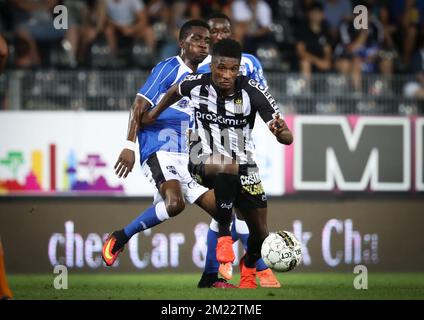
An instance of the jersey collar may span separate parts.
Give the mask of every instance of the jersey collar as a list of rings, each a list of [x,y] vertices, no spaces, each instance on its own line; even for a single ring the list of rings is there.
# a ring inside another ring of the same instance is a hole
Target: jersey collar
[[[235,86],[234,92],[230,95],[224,96],[222,95],[220,89],[213,83],[212,78],[212,73],[208,73],[207,75],[209,79],[209,82],[213,87],[217,93],[219,97],[221,97],[225,99],[231,99],[235,97],[241,90],[242,89],[241,85],[242,81],[242,76],[237,76]]]
[[[181,58],[178,54],[177,57],[176,55],[177,59],[183,67],[183,68],[187,69],[184,71],[186,71],[191,74],[191,73],[195,73],[197,71],[193,71],[190,67],[189,68]]]

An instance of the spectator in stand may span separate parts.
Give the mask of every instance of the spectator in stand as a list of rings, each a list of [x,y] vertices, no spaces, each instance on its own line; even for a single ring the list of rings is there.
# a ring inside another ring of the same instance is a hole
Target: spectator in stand
[[[307,15],[307,21],[300,28],[297,38],[296,49],[299,60],[301,72],[309,82],[312,72],[326,72],[331,69],[332,49],[330,45],[330,39],[331,37],[324,21],[323,8],[320,3],[315,3],[308,8]]]
[[[106,0],[108,18],[105,32],[107,40],[113,54],[117,55],[118,43],[119,37],[134,39],[142,39],[151,49],[153,53],[156,48],[156,42],[154,32],[148,21],[148,17],[143,0]]]
[[[384,41],[386,45],[392,48],[395,46],[394,39],[393,41],[393,36],[397,29],[390,21],[389,5],[383,0],[367,0],[366,3],[370,9],[371,13],[375,18],[379,20],[383,27],[384,33]]]
[[[167,33],[164,42],[160,48],[159,55],[159,60],[164,60],[171,56],[178,55],[179,53],[179,47],[178,43],[179,31],[181,27],[187,20],[185,15],[187,11],[187,2],[182,0],[172,1],[173,2],[168,1],[169,12],[169,16],[167,22]]]
[[[329,25],[331,34],[333,41],[337,41],[340,24],[344,21],[351,19],[353,12],[352,6],[350,0],[321,0],[323,5],[325,19]]]
[[[394,25],[396,32],[395,37],[401,52],[403,66],[402,67],[407,70],[411,61],[411,57],[416,47],[418,36],[424,25],[424,0],[391,0],[389,7],[389,19],[392,25]]]
[[[408,98],[413,98],[417,99],[424,100],[424,45],[422,44],[420,49],[416,51],[412,58],[410,71],[415,75],[415,80],[407,83],[404,87],[404,96]]]
[[[388,22],[389,22],[389,13],[387,4],[385,4],[383,0],[367,0],[365,3],[368,9],[373,21],[378,21],[382,28],[383,38],[383,42],[379,49],[378,58],[378,71],[383,75],[391,76],[394,72],[394,62],[398,57],[398,53],[396,49],[394,40],[393,39],[393,29]]]
[[[272,20],[272,14],[270,6],[264,0],[235,0],[231,7],[234,24],[234,38],[244,45],[244,51],[255,54],[258,47],[267,42],[272,41],[273,38],[271,30]]]
[[[162,0],[150,0],[147,5],[147,8],[146,8],[149,19],[151,24],[156,22],[160,22],[169,23],[170,17],[170,9],[167,4],[166,1]]]
[[[69,54],[70,64],[76,66],[76,55],[79,38],[78,33],[78,29],[70,20],[68,30],[54,28],[53,19],[53,8],[60,3],[56,0],[12,0],[12,4],[15,28],[14,29],[16,37],[25,43],[28,48],[26,57],[17,60],[18,67],[28,67],[40,65],[41,61],[39,51],[37,46],[37,42],[52,42],[62,40],[63,47]]]
[[[106,4],[105,0],[86,0],[87,5],[86,9],[83,13],[83,18],[81,28],[81,39],[80,46],[78,52],[78,60],[80,63],[84,63],[87,52],[92,43],[102,34],[105,27],[107,18],[106,9]]]
[[[383,47],[384,37],[384,32],[381,23],[372,15],[370,10],[368,10],[368,29],[356,29],[353,24],[353,20],[341,22],[340,31],[341,42],[337,46],[335,50],[336,60],[336,68],[342,68],[342,69],[337,70],[345,74],[346,70],[351,70],[354,89],[358,91],[361,91],[362,72],[372,73],[378,71],[379,55],[380,51]],[[390,61],[385,61],[386,65],[393,62],[389,55],[384,57]]]

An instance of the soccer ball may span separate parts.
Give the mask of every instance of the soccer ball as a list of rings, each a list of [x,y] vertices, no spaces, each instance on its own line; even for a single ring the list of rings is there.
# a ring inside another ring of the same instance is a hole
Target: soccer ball
[[[279,231],[277,232],[271,232],[265,239],[262,244],[261,253],[262,258],[266,265],[272,269],[279,272],[286,272],[295,268],[301,261],[302,257],[301,248],[301,244],[290,231]]]

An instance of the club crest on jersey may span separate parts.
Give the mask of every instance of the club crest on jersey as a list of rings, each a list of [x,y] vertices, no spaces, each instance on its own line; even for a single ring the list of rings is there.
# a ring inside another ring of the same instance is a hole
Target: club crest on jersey
[[[242,98],[236,98],[234,101],[234,113],[243,113],[243,102]]]
[[[183,109],[188,107],[189,105],[190,100],[185,98],[181,99],[178,103],[178,105],[180,108],[184,108]]]

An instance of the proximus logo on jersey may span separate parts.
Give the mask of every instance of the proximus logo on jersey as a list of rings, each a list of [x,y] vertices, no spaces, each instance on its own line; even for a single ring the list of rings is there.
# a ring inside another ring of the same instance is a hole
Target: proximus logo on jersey
[[[214,113],[206,112],[208,113],[203,113],[199,111],[196,111],[195,116],[196,114],[196,119],[198,119],[202,121],[206,121],[210,123],[222,124],[223,125],[231,127],[237,127],[241,128],[247,125],[247,118],[239,119],[221,116]]]

